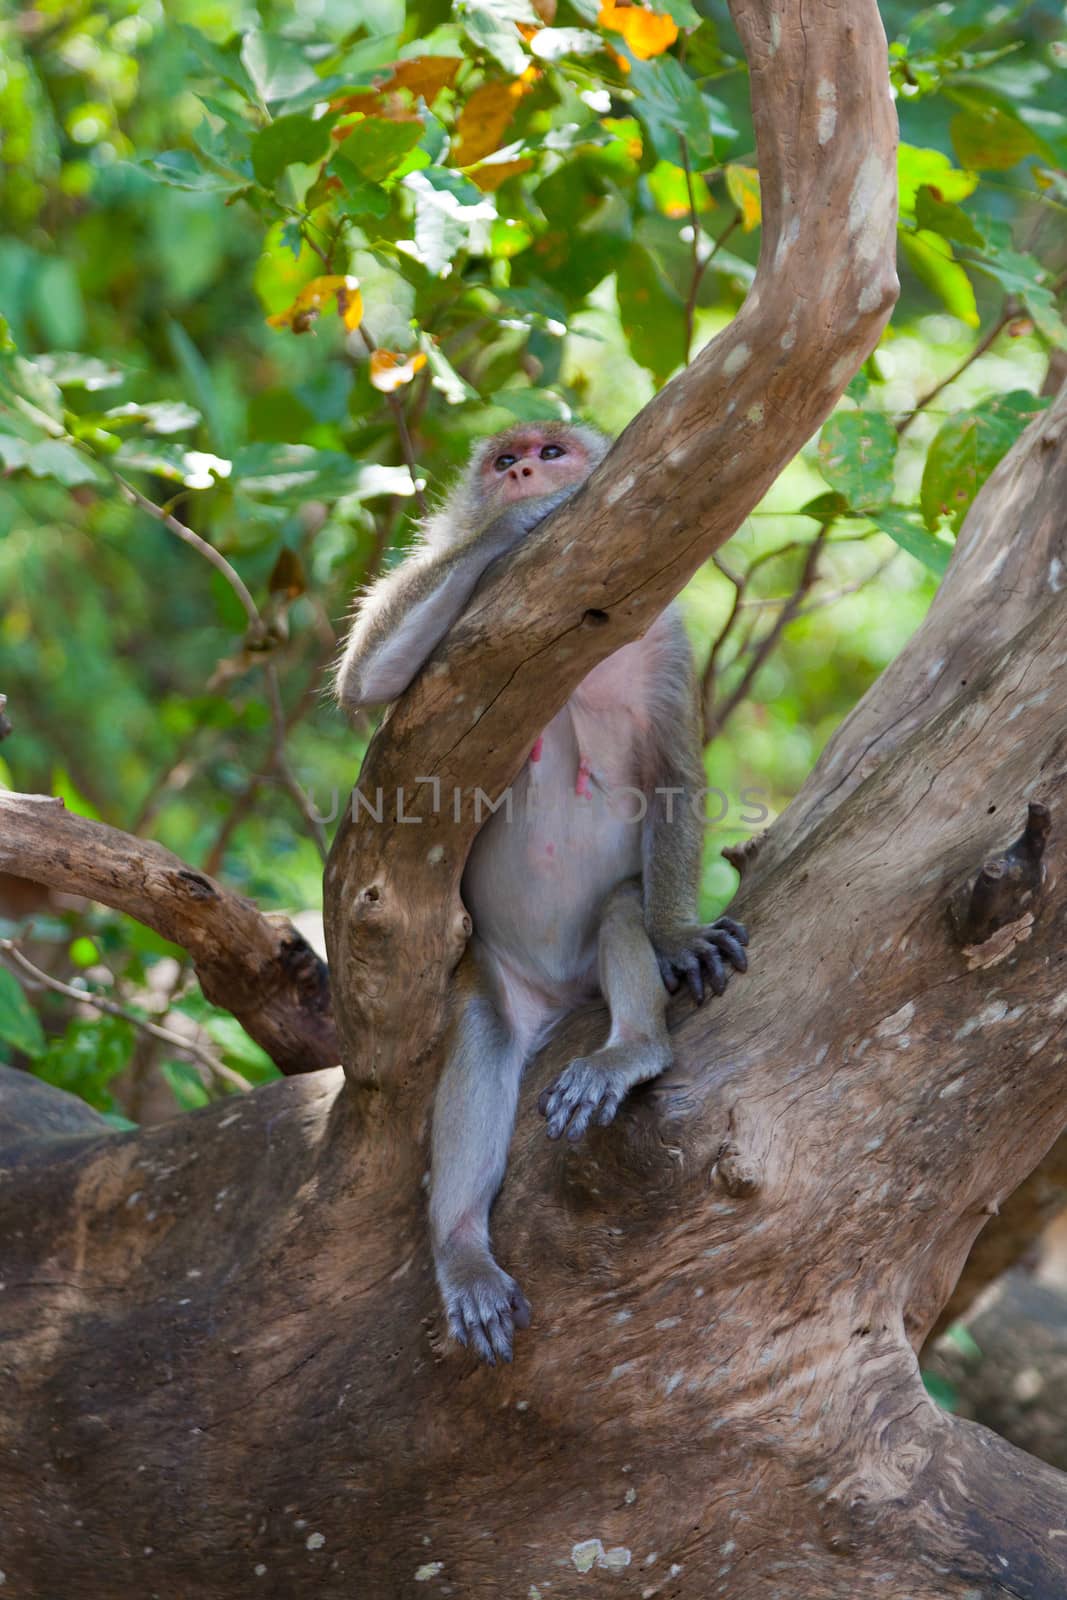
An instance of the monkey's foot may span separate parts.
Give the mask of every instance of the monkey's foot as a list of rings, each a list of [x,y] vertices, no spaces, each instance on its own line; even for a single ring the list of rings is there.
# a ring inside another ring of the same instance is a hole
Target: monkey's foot
[[[636,1040],[606,1046],[589,1058],[576,1058],[539,1097],[538,1108],[547,1121],[547,1135],[555,1141],[566,1131],[569,1140],[579,1140],[593,1121],[599,1126],[607,1126],[613,1121],[625,1094],[637,1084],[657,1076],[671,1064],[671,1048],[665,1038]]]
[[[531,1309],[519,1285],[487,1254],[480,1263],[440,1272],[439,1277],[449,1328],[454,1337],[490,1365],[511,1361],[514,1330],[529,1327]]]
[[[747,971],[747,958],[744,948],[748,943],[748,933],[742,925],[728,917],[721,917],[709,926],[687,925],[663,934],[652,933],[651,939],[663,981],[669,993],[675,993],[683,981],[687,981],[696,1003],[702,1004],[705,997],[704,982],[705,971],[713,993],[720,996],[725,990],[728,974],[724,959],[739,973]]]

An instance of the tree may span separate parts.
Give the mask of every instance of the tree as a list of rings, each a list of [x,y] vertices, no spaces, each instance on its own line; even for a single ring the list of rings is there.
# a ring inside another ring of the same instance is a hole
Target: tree
[[[596,660],[635,635],[735,527],[832,406],[877,339],[893,303],[894,127],[876,8],[737,0],[733,14],[750,63],[765,225],[759,274],[741,313],[627,430],[576,512],[565,508],[497,579],[375,738],[359,776],[363,795],[405,793],[406,826],[391,799],[380,827],[341,823],[325,877],[333,1000],[345,1069],[297,1075],[150,1131],[114,1134],[84,1104],[7,1071],[4,1451],[5,1575],[17,1594],[189,1593],[457,1594],[861,1594],[1054,1596],[1064,1587],[1065,1480],[988,1433],[941,1413],[923,1391],[915,1357],[985,1220],[1062,1132],[1062,925],[1055,894],[1063,726],[1064,398],[1033,422],[974,499],[938,598],[914,641],[841,726],[794,804],[747,859],[741,901],[759,959],[714,1010],[674,1006],[675,1068],[578,1149],[548,1150],[529,1108],[561,1063],[589,1045],[597,1019],[576,1017],[530,1071],[495,1230],[503,1261],[520,1266],[537,1318],[508,1372],[475,1371],[440,1345],[418,1187],[448,979],[466,934],[457,883],[477,819],[471,791],[505,786],[545,718]],[[239,989],[245,1025],[289,1056],[330,1049],[321,975],[292,942],[204,878],[46,800],[0,795],[0,867],[121,903],[187,943],[209,990]],[[265,974],[270,1001],[256,1017],[255,976]]]

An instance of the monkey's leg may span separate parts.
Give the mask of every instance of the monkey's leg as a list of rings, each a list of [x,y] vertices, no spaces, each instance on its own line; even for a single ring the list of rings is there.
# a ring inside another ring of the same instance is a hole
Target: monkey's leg
[[[574,1060],[539,1099],[539,1110],[547,1118],[549,1138],[558,1139],[565,1130],[571,1140],[578,1140],[593,1121],[604,1127],[613,1120],[625,1095],[636,1084],[658,1076],[671,1063],[672,1054],[665,1022],[667,996],[644,924],[641,894],[637,884],[628,883],[613,891],[605,905],[599,929],[598,960],[601,988],[611,1012],[611,1030],[605,1045],[589,1057]]]
[[[525,1055],[523,1045],[505,1021],[494,997],[492,975],[472,952],[466,960],[460,978],[462,996],[434,1106],[430,1200],[430,1218],[436,1275],[452,1334],[490,1364],[511,1359],[514,1328],[528,1327],[531,1309],[516,1282],[494,1261],[489,1244],[489,1212],[504,1176]]]

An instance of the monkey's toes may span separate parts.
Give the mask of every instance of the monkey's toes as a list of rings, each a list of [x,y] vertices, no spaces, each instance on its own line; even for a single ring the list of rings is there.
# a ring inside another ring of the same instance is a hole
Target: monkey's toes
[[[598,1125],[607,1126],[614,1119],[626,1088],[604,1071],[579,1058],[570,1064],[555,1082],[539,1096],[538,1108],[546,1119],[548,1137],[557,1141],[565,1131],[569,1139],[575,1141],[583,1136],[594,1117]]]

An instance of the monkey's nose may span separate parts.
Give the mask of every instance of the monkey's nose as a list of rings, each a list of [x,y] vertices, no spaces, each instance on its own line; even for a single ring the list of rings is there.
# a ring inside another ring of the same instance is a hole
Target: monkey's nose
[[[528,466],[522,468],[522,473],[523,477],[528,477],[532,476],[532,468]]]

